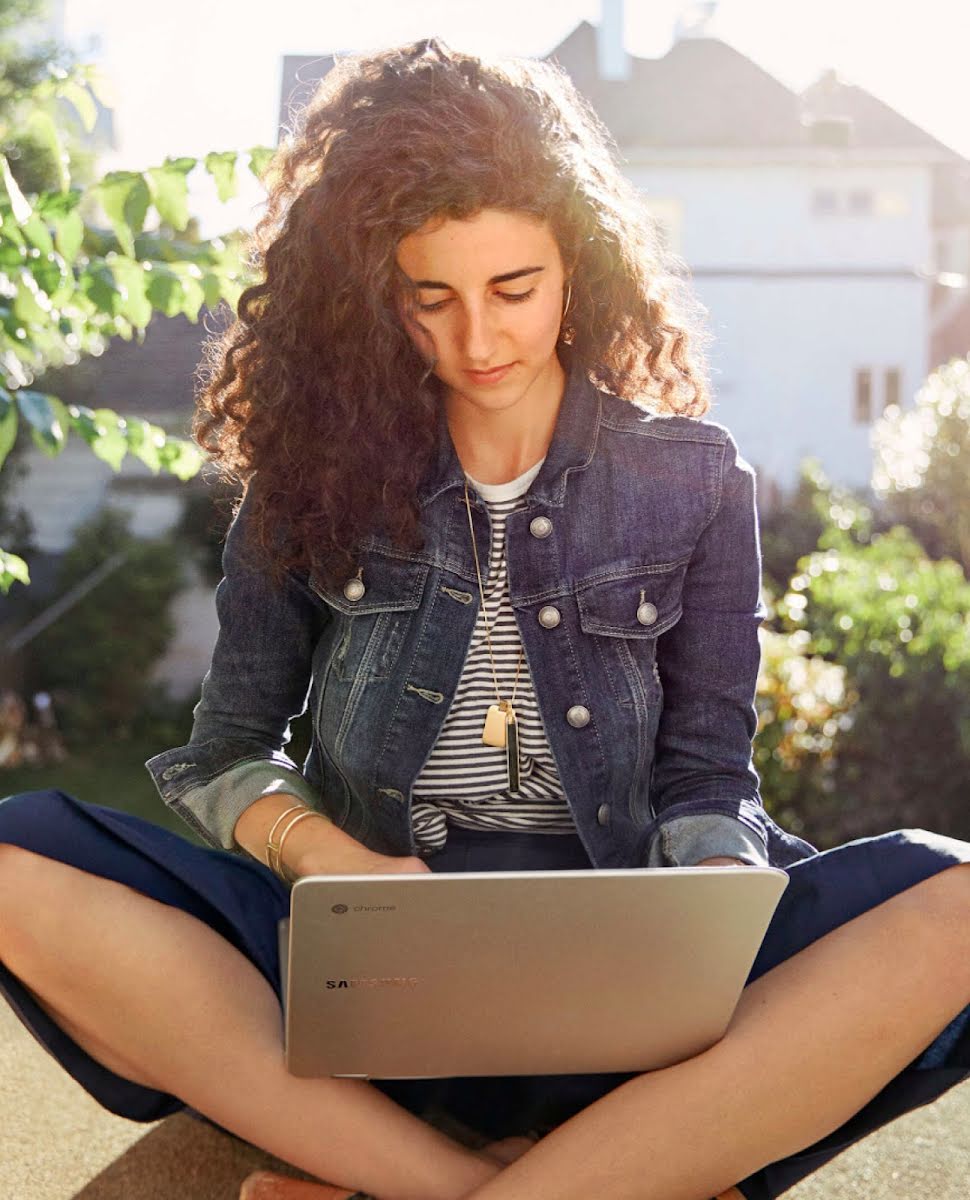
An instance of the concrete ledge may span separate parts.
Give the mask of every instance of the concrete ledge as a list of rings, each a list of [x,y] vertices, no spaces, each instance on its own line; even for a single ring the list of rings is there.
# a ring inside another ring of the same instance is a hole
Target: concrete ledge
[[[5,1200],[237,1200],[239,1186],[248,1173],[263,1166],[307,1179],[311,1178],[251,1145],[182,1114],[150,1125],[127,1121],[104,1111],[31,1036],[0,997],[0,1196]],[[910,1114],[859,1143],[787,1193],[786,1200],[964,1200],[970,1193],[970,1086],[964,1082],[934,1104]]]

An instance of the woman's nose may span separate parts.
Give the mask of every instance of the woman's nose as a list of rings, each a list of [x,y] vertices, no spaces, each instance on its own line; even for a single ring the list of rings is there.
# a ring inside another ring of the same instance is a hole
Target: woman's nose
[[[482,304],[468,307],[465,311],[458,334],[463,355],[469,365],[491,366],[496,342],[497,316]]]

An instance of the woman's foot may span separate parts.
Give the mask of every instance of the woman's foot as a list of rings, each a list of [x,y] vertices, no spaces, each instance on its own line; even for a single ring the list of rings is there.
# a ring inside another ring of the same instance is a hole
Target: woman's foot
[[[349,1200],[360,1193],[333,1185],[306,1181],[297,1179],[267,1170],[259,1170],[248,1176],[243,1182],[239,1195],[239,1200]]]
[[[304,1181],[263,1169],[254,1172],[243,1181],[238,1200],[349,1200],[356,1196],[365,1194],[328,1184]],[[488,1144],[479,1153],[505,1165],[514,1161],[534,1145],[537,1138],[533,1136],[512,1136]]]

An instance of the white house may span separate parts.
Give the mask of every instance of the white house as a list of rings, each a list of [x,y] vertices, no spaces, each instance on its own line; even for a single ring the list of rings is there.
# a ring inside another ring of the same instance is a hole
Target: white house
[[[827,72],[802,94],[795,93],[736,50],[705,32],[715,4],[701,5],[698,20],[679,22],[671,48],[658,59],[633,58],[622,49],[622,2],[606,0],[599,30],[584,22],[548,55],[566,69],[616,138],[629,174],[664,227],[669,248],[683,259],[694,291],[709,311],[714,417],[731,427],[746,458],[757,468],[762,495],[794,484],[802,458],[812,454],[834,481],[865,488],[871,472],[870,428],[888,403],[908,406],[926,374],[948,356],[970,352],[967,277],[970,271],[970,163],[871,95]]]

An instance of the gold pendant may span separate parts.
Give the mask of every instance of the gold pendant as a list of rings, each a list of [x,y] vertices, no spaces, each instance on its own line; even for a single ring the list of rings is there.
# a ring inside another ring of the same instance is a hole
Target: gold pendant
[[[505,707],[506,701],[501,704],[493,704],[488,708],[482,735],[483,744],[505,749],[507,742],[507,713]]]

